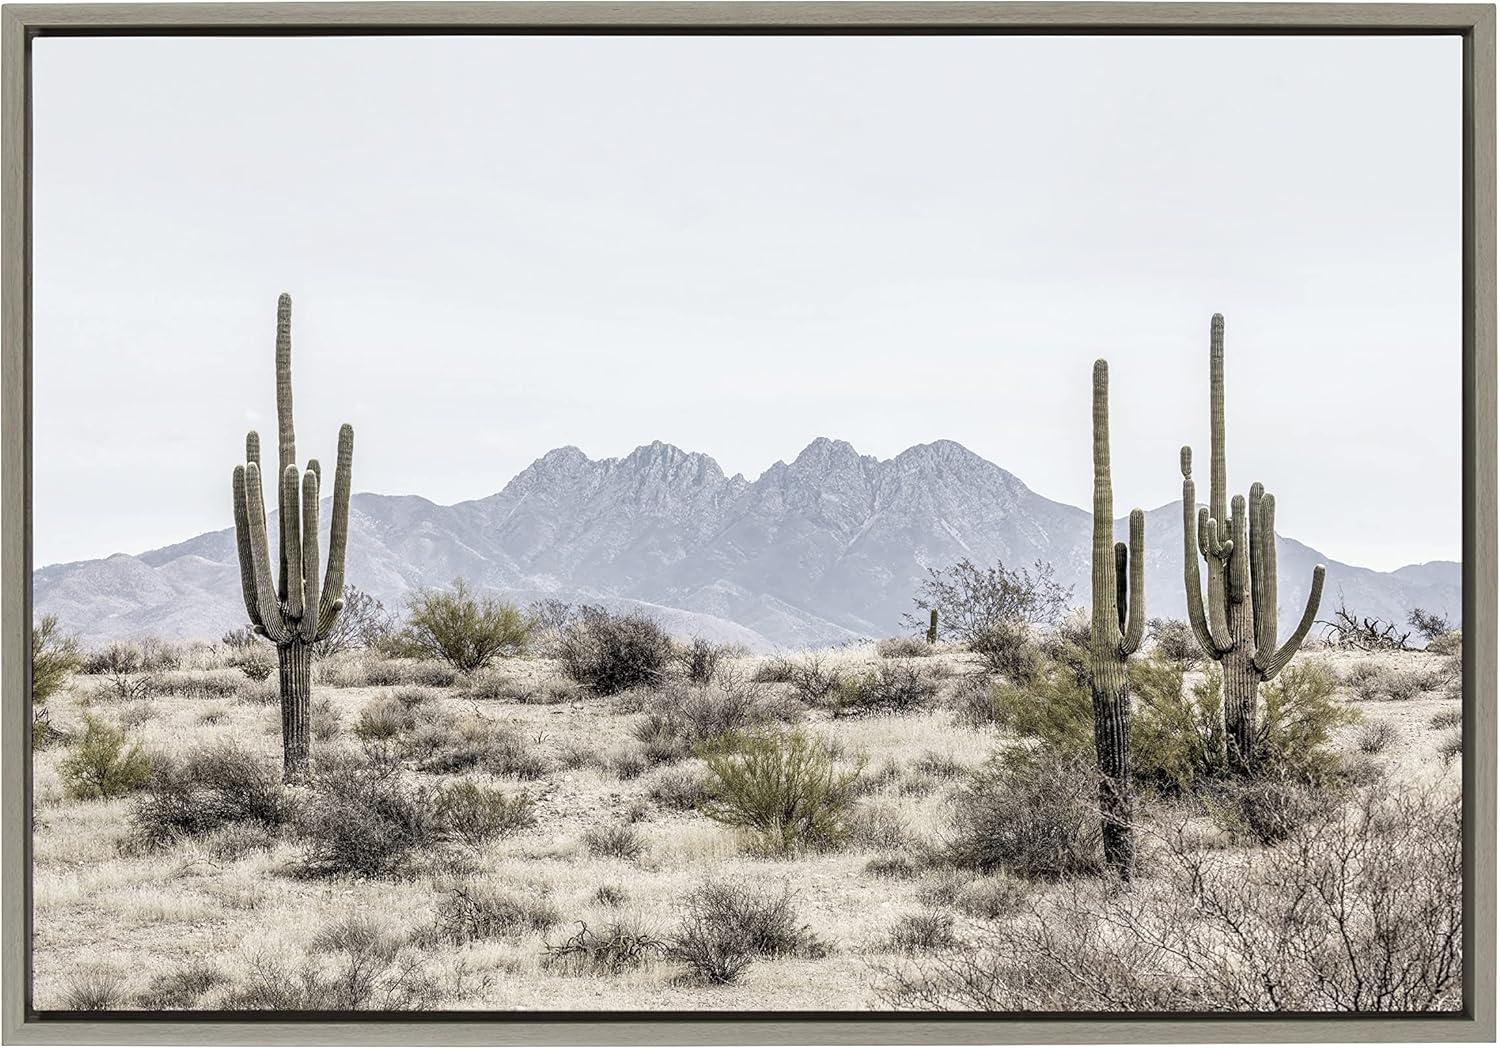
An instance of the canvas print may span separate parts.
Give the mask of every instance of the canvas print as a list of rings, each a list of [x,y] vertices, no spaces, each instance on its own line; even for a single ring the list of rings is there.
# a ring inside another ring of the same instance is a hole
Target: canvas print
[[[1462,1008],[1461,42],[1451,37],[557,36],[42,38],[35,43],[33,687],[31,757],[31,1002],[46,1013],[444,1012],[1443,1013]]]

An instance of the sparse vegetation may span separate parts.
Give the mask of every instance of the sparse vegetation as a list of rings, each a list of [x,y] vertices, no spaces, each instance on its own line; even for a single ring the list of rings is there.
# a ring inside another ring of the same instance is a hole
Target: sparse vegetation
[[[740,736],[725,741],[720,748],[703,754],[712,777],[712,798],[704,810],[713,819],[751,834],[755,847],[768,852],[784,854],[806,848],[835,846],[847,833],[846,819],[860,767],[840,770],[827,744],[797,732]]]
[[[489,666],[496,658],[516,656],[524,652],[534,625],[513,605],[493,597],[475,595],[465,580],[455,579],[449,590],[421,589],[408,599],[406,623],[394,644],[401,655],[439,660],[462,672],[470,672]]]
[[[31,675],[31,693],[33,705],[42,706],[64,686],[71,675],[80,669],[82,659],[77,639],[63,632],[55,615],[45,615],[33,626],[30,643],[32,660]]]
[[[83,734],[69,749],[68,755],[58,767],[69,796],[80,800],[109,799],[136,792],[144,788],[151,777],[152,761],[139,744],[128,740],[125,731],[93,717],[86,716]]]

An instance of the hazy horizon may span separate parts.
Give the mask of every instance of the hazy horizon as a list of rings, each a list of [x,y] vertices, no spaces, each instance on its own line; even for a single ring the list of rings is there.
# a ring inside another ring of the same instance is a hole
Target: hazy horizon
[[[1180,444],[1206,458],[1208,316],[1226,314],[1229,479],[1234,491],[1260,480],[1278,496],[1278,529],[1342,562],[1382,569],[1460,557],[1460,42],[1444,37],[568,37],[162,38],[41,38],[34,43],[34,558],[36,566],[150,549],[229,525],[229,478],[248,428],[274,429],[272,346],[276,294],[291,291],[299,456],[330,458],[339,423],[356,426],[355,489],[457,502],[492,494],[544,452],[570,443],[597,460],[661,439],[751,478],[823,435],[885,460],[914,445],[951,438],[1054,501],[1088,507],[1090,365],[1110,359],[1116,513],[1176,501]]]

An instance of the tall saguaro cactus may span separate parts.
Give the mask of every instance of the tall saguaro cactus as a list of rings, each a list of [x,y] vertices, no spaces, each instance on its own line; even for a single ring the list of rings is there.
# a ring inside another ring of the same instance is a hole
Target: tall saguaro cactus
[[[1134,862],[1133,802],[1131,793],[1129,759],[1130,702],[1127,660],[1141,645],[1145,626],[1144,562],[1145,520],[1141,508],[1130,511],[1129,544],[1113,541],[1113,504],[1109,437],[1108,364],[1102,359],[1095,362],[1093,373],[1093,464],[1092,609],[1089,659],[1096,753],[1100,774],[1099,794],[1105,859],[1125,881],[1132,877]]]
[[[280,541],[279,573],[272,576],[263,493],[259,434],[252,430],[246,438],[246,462],[233,470],[233,504],[243,596],[253,628],[275,644],[278,651],[285,779],[298,780],[306,774],[309,757],[309,712],[311,693],[311,647],[327,636],[342,609],[354,429],[346,423],[339,431],[326,576],[319,582],[319,519],[321,468],[316,458],[308,461],[304,472],[296,466],[291,377],[290,296],[282,293],[278,302],[275,361],[279,464],[276,479]]]
[[[1252,485],[1247,498],[1237,494],[1227,503],[1225,440],[1223,316],[1215,313],[1211,322],[1210,369],[1210,495],[1208,507],[1197,507],[1190,446],[1181,449],[1185,585],[1189,622],[1204,653],[1222,664],[1226,738],[1231,764],[1247,772],[1253,760],[1259,684],[1276,676],[1297,651],[1316,618],[1326,571],[1322,564],[1314,567],[1309,595],[1302,619],[1283,645],[1278,648],[1277,553],[1274,525],[1275,499],[1258,481]],[[1205,598],[1197,566],[1200,556],[1206,564],[1207,589]]]

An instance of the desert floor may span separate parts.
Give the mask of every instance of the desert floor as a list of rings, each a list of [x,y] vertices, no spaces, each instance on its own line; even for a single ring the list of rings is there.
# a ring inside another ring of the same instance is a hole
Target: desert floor
[[[900,863],[901,858],[943,841],[952,797],[966,771],[986,761],[1005,740],[993,727],[967,727],[955,714],[949,695],[974,667],[974,656],[946,649],[912,663],[940,684],[929,709],[897,716],[833,718],[819,709],[800,712],[802,729],[836,742],[851,761],[861,756],[872,785],[859,797],[866,830],[842,848],[778,859],[752,856],[739,836],[698,811],[664,805],[652,791],[695,760],[640,770],[632,731],[650,700],[594,697],[562,685],[558,666],[545,659],[506,660],[489,673],[506,681],[503,698],[474,698],[459,681],[430,698],[442,713],[510,726],[537,760],[525,779],[464,774],[534,799],[535,825],[472,850],[466,877],[550,903],[557,921],[549,928],[451,943],[424,936],[456,874],[437,861],[397,880],[315,879],[296,874],[297,843],[278,839],[267,848],[225,849],[217,839],[183,841],[156,853],[121,850],[135,798],[80,802],[67,798],[59,768],[66,745],[34,753],[34,1004],[43,1009],[76,1007],[95,988],[95,1000],[116,1008],[138,1008],[154,979],[209,962],[235,982],[269,959],[305,959],[315,934],[341,916],[360,915],[409,945],[451,1009],[805,1010],[882,1008],[881,971],[911,956],[890,935],[903,916],[939,909],[962,885],[984,877]],[[681,918],[683,898],[708,879],[794,892],[797,916],[828,949],[822,957],[760,958],[732,985],[687,983],[680,965],[657,955],[619,974],[575,973],[548,963],[546,951],[586,925],[595,931],[623,918],[633,928],[667,936]],[[279,715],[262,686],[217,696],[165,695],[111,699],[98,676],[79,675],[47,707],[55,724],[75,730],[86,714],[123,725],[148,753],[177,755],[200,743],[230,737],[280,762]],[[1370,724],[1388,722],[1395,733],[1369,760],[1383,764],[1396,780],[1458,782],[1460,760],[1451,754],[1457,693],[1437,687],[1403,699],[1360,699],[1348,684],[1339,693]],[[357,669],[332,665],[319,670],[316,697],[328,701],[313,755],[360,746],[353,730],[363,709],[393,688],[369,686]],[[1346,681],[1359,663],[1436,680],[1441,659],[1418,652],[1380,654],[1314,651],[1298,658],[1322,660]],[[634,859],[603,855],[584,840],[593,827],[631,826],[644,846]],[[883,663],[872,645],[820,653],[829,664],[873,668]],[[203,657],[200,668],[175,671],[175,679],[231,674]],[[1364,727],[1341,729],[1337,747],[1354,753]],[[764,659],[742,655],[731,661],[746,680]]]

